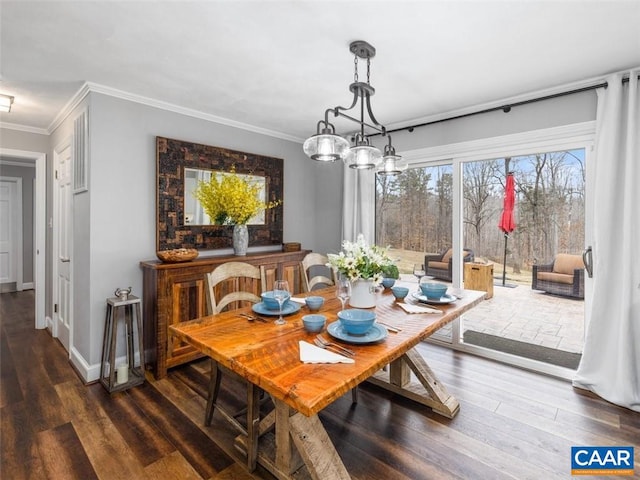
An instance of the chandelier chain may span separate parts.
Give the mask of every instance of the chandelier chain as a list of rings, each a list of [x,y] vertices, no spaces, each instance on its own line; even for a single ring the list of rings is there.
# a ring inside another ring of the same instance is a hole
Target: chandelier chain
[[[370,85],[370,59],[371,58],[367,57],[367,84]]]
[[[357,83],[358,81],[358,56],[356,55],[354,55],[354,83]]]

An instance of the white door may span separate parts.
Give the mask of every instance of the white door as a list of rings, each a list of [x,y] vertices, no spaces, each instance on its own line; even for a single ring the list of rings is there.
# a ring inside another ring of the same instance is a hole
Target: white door
[[[58,337],[65,349],[69,350],[72,317],[71,298],[71,235],[72,231],[71,216],[71,145],[66,145],[60,151],[56,151],[54,157],[54,217],[53,221],[54,253],[55,265],[54,270],[54,281],[53,336]]]
[[[18,261],[17,255],[18,249],[18,217],[20,202],[18,195],[18,179],[9,177],[5,177],[0,180],[0,284],[7,287],[3,284],[17,283]]]

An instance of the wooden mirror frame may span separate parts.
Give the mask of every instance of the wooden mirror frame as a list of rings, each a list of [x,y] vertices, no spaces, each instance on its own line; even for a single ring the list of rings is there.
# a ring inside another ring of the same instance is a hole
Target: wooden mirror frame
[[[180,248],[211,249],[232,248],[232,226],[212,225],[184,225],[184,168],[191,168],[218,171],[229,171],[234,165],[237,173],[265,176],[266,180],[266,193],[267,201],[283,200],[283,159],[276,158],[166,138],[157,136],[156,140],[157,168],[157,194],[156,213],[157,217],[156,244],[157,251]],[[265,225],[249,225],[249,246],[266,246],[281,245],[283,240],[283,202],[276,207],[265,211]]]

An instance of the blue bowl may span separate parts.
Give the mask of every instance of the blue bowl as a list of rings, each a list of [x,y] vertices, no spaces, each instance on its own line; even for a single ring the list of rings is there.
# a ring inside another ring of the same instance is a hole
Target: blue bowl
[[[262,301],[266,308],[270,310],[279,310],[279,305],[277,301],[273,296],[273,291],[266,291],[261,294]],[[287,295],[287,297],[283,303],[283,307],[289,299],[291,295]]]
[[[405,298],[408,294],[409,292],[409,288],[405,287],[397,286],[395,286],[391,288],[391,290],[394,296],[397,300],[401,300]]]
[[[309,296],[305,298],[305,302],[310,311],[316,311],[320,309],[323,305],[324,303],[324,298],[320,296]]]
[[[420,288],[422,292],[428,299],[433,300],[438,300],[443,297],[446,293],[448,286],[440,283],[434,282],[427,282],[423,283],[420,283]]]
[[[326,319],[325,315],[317,314],[310,314],[302,316],[302,319],[304,328],[307,332],[314,333],[321,332],[325,325]]]
[[[363,335],[369,331],[375,320],[376,316],[374,311],[355,309],[347,309],[338,312],[338,318],[343,328],[348,334],[357,335]]]
[[[391,278],[385,278],[387,277],[383,278],[382,283],[383,287],[387,289],[391,288],[395,283],[395,279]]]

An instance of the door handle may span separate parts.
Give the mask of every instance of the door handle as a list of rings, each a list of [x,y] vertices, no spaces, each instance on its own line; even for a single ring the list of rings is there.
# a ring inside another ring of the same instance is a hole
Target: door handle
[[[66,257],[60,257],[60,261],[63,263],[68,263],[70,262],[70,258]]]
[[[593,251],[591,246],[588,246],[583,252],[582,254],[583,262],[589,278],[593,278],[593,261],[592,257],[593,255]]]

